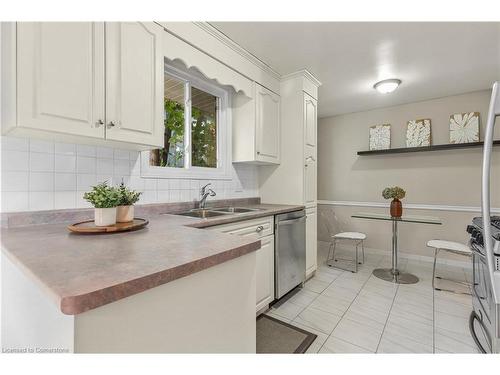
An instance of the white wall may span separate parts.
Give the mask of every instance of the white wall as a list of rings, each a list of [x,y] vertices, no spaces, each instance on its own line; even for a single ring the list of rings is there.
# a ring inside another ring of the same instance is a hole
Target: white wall
[[[476,111],[480,112],[481,128],[479,137],[483,138],[491,90],[486,90],[471,93],[320,119],[318,130],[318,199],[324,201],[389,203],[380,196],[384,187],[398,185],[407,190],[407,196],[403,201],[404,213],[411,215],[423,215],[440,217],[444,221],[442,226],[401,224],[400,248],[408,252],[423,255],[430,254],[425,244],[428,239],[438,238],[461,242],[467,239],[466,226],[474,216],[479,216],[479,212],[445,210],[446,206],[480,207],[482,148],[477,148],[415,153],[362,156],[357,156],[357,151],[368,149],[369,127],[381,123],[391,123],[391,148],[404,147],[407,120],[429,118],[432,122],[432,144],[449,144],[449,116],[455,113]],[[352,214],[358,212],[388,212],[387,208],[379,209],[370,207],[334,205],[320,207],[320,211],[329,209],[334,211],[344,230],[360,230],[368,234],[367,247],[390,249],[390,224],[350,218]],[[492,161],[492,206],[500,208],[500,148],[495,146]],[[404,208],[408,204],[441,206],[441,210],[420,210]],[[500,139],[500,127],[495,131],[496,139]],[[322,224],[320,219],[320,238],[325,238],[321,231]]]
[[[199,187],[210,181],[217,194],[216,199],[239,198],[259,196],[257,171],[254,166],[240,165],[233,165],[231,180],[213,180],[168,179],[140,178],[140,152],[75,144],[61,143],[33,139],[5,136],[1,138],[1,212],[91,207],[88,203],[82,199],[83,193],[96,183],[106,180],[118,185],[122,180],[133,189],[143,192],[140,203],[156,203],[190,201],[199,197]]]

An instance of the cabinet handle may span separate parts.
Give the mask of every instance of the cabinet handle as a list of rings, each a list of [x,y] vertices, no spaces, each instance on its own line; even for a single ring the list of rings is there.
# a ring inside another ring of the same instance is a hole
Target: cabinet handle
[[[108,129],[114,127],[115,125],[116,124],[112,121],[110,121],[107,126]]]
[[[96,121],[95,126],[97,128],[98,128],[104,124],[104,122],[100,119]]]
[[[260,155],[260,151],[257,151],[257,155]]]
[[[256,232],[259,233],[264,230],[264,227],[263,226],[259,226],[256,228]]]

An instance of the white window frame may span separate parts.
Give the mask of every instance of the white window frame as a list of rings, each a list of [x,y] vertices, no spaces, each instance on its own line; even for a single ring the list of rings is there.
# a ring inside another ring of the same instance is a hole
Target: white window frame
[[[230,96],[227,90],[213,83],[181,70],[169,65],[165,64],[164,72],[184,82],[185,86],[185,97],[184,101],[185,115],[184,150],[184,168],[152,166],[149,163],[150,155],[150,151],[145,151],[141,152],[141,177],[149,178],[182,179],[212,179],[231,180],[231,157],[232,153],[231,144],[232,137],[231,130],[231,117]],[[218,98],[217,109],[217,168],[197,167],[191,165],[191,87],[195,87],[217,97]]]

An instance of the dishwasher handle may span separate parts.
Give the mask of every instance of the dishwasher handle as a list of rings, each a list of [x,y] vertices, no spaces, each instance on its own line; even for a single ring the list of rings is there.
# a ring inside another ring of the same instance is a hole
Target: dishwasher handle
[[[300,222],[306,219],[306,216],[303,216],[299,218],[295,218],[286,220],[278,221],[278,225],[290,225],[294,224],[298,222]]]

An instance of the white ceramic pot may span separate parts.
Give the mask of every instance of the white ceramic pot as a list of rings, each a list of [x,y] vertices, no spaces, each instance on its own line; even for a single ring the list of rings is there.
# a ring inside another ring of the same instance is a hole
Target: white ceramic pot
[[[116,221],[119,222],[129,222],[133,220],[134,216],[134,207],[133,205],[130,205],[126,206],[118,206],[117,208]]]
[[[116,224],[116,220],[117,212],[116,206],[112,208],[95,208],[94,211],[94,221],[96,226],[107,226]]]

